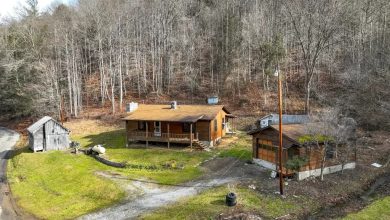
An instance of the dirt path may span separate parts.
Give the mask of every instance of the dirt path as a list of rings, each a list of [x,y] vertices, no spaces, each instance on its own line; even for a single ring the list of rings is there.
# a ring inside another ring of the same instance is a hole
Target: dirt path
[[[10,151],[19,139],[19,135],[17,132],[1,127],[0,128],[0,219],[9,220],[19,219],[21,218],[17,213],[14,208],[14,206],[10,197],[9,191],[9,187],[7,181],[6,175],[7,163],[7,157]]]
[[[128,197],[123,203],[104,209],[100,211],[83,216],[79,218],[83,220],[104,219],[114,219],[118,220],[125,219],[134,219],[144,214],[164,206],[174,203],[183,198],[193,196],[205,190],[237,181],[242,181],[251,178],[253,174],[244,171],[252,169],[244,169],[244,166],[253,166],[258,171],[262,169],[254,165],[247,165],[240,161],[230,158],[226,158],[222,159],[218,158],[207,162],[207,165],[202,168],[208,170],[207,174],[202,177],[198,180],[174,186],[159,185],[159,184],[142,181],[129,181],[124,177],[107,173],[98,173],[96,174],[115,180],[127,190]]]
[[[325,207],[318,212],[311,215],[305,219],[314,220],[338,219],[343,217],[350,213],[356,212],[370,205],[373,201],[373,197],[377,197],[381,198],[390,195],[390,173],[386,173],[377,179],[365,192],[360,195],[356,195],[352,196],[347,200],[343,203],[338,204],[331,206]]]

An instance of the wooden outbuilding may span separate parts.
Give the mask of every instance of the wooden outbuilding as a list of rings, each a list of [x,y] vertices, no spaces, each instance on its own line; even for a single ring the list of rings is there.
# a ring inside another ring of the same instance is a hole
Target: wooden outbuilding
[[[27,129],[29,136],[29,148],[35,152],[40,151],[57,150],[61,150],[69,148],[69,135],[70,131],[55,120],[49,116],[45,116],[33,124],[29,127]]]
[[[137,141],[154,142],[163,142],[167,143],[169,148],[170,143],[179,143],[188,144],[192,147],[194,144],[203,147],[211,147],[218,143],[223,136],[235,133],[234,121],[234,117],[223,105],[178,105],[175,101],[169,105],[156,105],[140,104],[123,119],[126,121],[126,132],[128,142]]]
[[[332,173],[340,171],[343,169],[351,169],[355,168],[355,154],[349,152],[347,160],[343,164],[334,157],[334,152],[324,148],[324,143],[319,143],[320,147],[316,146],[306,146],[300,143],[299,139],[307,135],[305,131],[305,124],[291,124],[287,125],[283,125],[283,152],[282,160],[284,164],[282,170],[284,175],[288,176],[289,175],[297,174],[298,181],[311,176],[319,176],[321,171],[322,159],[325,155],[326,159],[324,165],[324,174]],[[263,128],[259,128],[248,133],[248,134],[252,135],[253,158],[254,162],[266,168],[277,171],[279,160],[278,152],[279,150],[279,125],[272,125]],[[286,169],[286,161],[295,158],[306,158],[306,163],[297,170]]]

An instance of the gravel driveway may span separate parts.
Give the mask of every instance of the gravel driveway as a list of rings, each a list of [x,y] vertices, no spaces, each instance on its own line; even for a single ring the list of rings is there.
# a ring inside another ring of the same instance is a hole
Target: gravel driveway
[[[15,144],[16,144],[19,139],[19,135],[17,132],[10,130],[6,128],[0,127],[0,205],[0,219],[9,220],[20,219],[20,216],[17,215],[12,205],[11,201],[9,197],[9,189],[6,178],[7,159],[7,155]]]
[[[193,196],[209,188],[225,184],[233,181],[235,179],[229,178],[222,179],[215,179],[207,181],[201,181],[187,185],[171,187],[162,187],[155,184],[146,183],[138,181],[133,181],[131,185],[141,191],[143,195],[118,205],[104,209],[98,212],[89,214],[82,217],[79,219],[86,220],[108,220],[113,219],[117,220],[128,219],[135,219],[141,215],[159,208],[173,203],[181,199],[189,196]]]
[[[95,220],[100,219],[108,220],[113,219],[117,220],[130,219],[135,219],[144,214],[174,203],[183,198],[190,197],[198,194],[205,190],[218,186],[224,185],[238,181],[242,181],[246,179],[251,179],[258,176],[264,170],[257,165],[248,165],[241,161],[231,158],[216,158],[205,163],[201,166],[207,173],[198,180],[188,182],[181,185],[171,186],[166,186],[148,182],[140,181],[130,181],[125,177],[104,172],[98,172],[97,175],[111,179],[124,187],[128,194],[128,198],[120,204],[92,213],[80,217],[79,220]],[[247,169],[247,165],[252,168]]]

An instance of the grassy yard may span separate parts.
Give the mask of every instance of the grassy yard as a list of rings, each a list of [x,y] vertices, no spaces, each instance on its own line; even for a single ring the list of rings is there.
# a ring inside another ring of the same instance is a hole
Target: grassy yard
[[[238,158],[245,161],[253,159],[252,158],[252,140],[251,136],[247,135],[245,134],[247,133],[240,132],[236,134],[237,138],[237,139],[234,143],[230,144],[224,148],[223,147],[220,151],[219,157],[233,157]]]
[[[163,219],[213,219],[221,213],[233,213],[238,211],[242,211],[256,213],[268,218],[275,218],[290,213],[297,213],[310,206],[310,202],[302,198],[301,199],[293,198],[282,199],[281,197],[274,195],[264,195],[247,188],[236,188],[231,191],[236,192],[238,198],[236,207],[227,207],[225,204],[225,196],[230,190],[226,187],[219,187],[204,192],[194,197],[184,199],[175,204],[175,205],[160,209],[150,214],[144,216],[141,218],[146,220]]]
[[[176,184],[194,179],[202,174],[197,164],[211,157],[213,153],[202,151],[195,151],[191,152],[189,148],[172,148],[168,149],[167,147],[151,146],[148,148],[140,145],[138,149],[136,144],[130,148],[125,148],[125,134],[124,130],[113,130],[115,131],[104,132],[99,134],[79,135],[72,136],[72,139],[81,143],[82,147],[92,146],[96,144],[103,144],[106,148],[106,155],[110,160],[120,162],[125,162],[133,167],[122,169],[112,169],[131,178],[138,179],[147,179],[165,184]],[[174,164],[178,167],[184,167],[181,169],[167,169],[163,167],[167,164]],[[155,167],[152,169],[147,167]]]
[[[66,152],[56,151],[41,153],[33,153],[26,149],[17,151],[8,165],[8,175],[12,192],[16,199],[19,206],[28,212],[40,218],[47,219],[70,219],[110,205],[121,200],[125,195],[123,190],[110,180],[96,176],[95,171],[112,171],[136,179],[145,179],[166,184],[176,184],[191,180],[203,174],[198,166],[200,162],[204,161],[219,152],[222,157],[232,156],[245,160],[250,159],[250,140],[241,134],[239,138],[234,143],[212,152],[198,151],[192,151],[188,148],[171,148],[154,146],[138,148],[125,148],[125,134],[124,130],[111,125],[107,126],[97,121],[89,120],[85,121],[81,120],[65,125],[72,128],[71,139],[80,142],[83,148],[97,144],[104,144],[107,150],[106,155],[110,160],[125,162],[131,166],[127,168],[114,168],[101,164],[91,157],[80,154],[76,155]],[[225,193],[225,189],[220,188],[211,195],[213,199]],[[176,167],[184,167],[181,169],[165,168],[166,163]],[[22,139],[24,143],[18,143],[19,147],[26,146],[26,139]],[[257,203],[256,196],[252,196],[253,200]],[[221,209],[222,204],[214,204]],[[249,199],[248,208],[252,207]],[[242,193],[248,193],[245,189]]]
[[[386,219],[390,219],[390,197],[385,197],[385,198],[378,200],[374,202],[370,205],[359,212],[353,214],[349,214],[348,216],[343,219],[346,220],[369,220]]]
[[[18,154],[13,157],[8,166],[8,176],[12,192],[19,206],[28,212],[42,219],[70,219],[117,202],[125,196],[124,191],[114,183],[106,179],[97,177],[94,173],[97,170],[105,170],[107,167],[98,163],[92,158],[82,155],[75,155],[63,152],[55,151],[43,153],[33,153],[19,150]]]

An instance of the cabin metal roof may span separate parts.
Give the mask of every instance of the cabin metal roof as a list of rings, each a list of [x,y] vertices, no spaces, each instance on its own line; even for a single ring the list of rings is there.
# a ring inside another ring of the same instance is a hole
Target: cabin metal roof
[[[221,110],[225,111],[227,114],[231,115],[229,111],[222,105],[177,105],[177,109],[173,109],[168,105],[160,105],[140,104],[137,110],[128,114],[123,120],[148,121],[155,121],[178,122],[184,122],[193,123],[199,120],[213,120]]]
[[[52,120],[59,125],[64,129],[69,132],[70,131],[66,128],[62,126],[62,125],[52,118],[48,116],[45,116],[27,128],[28,132],[33,133],[34,133],[38,130],[45,124],[49,121]]]

